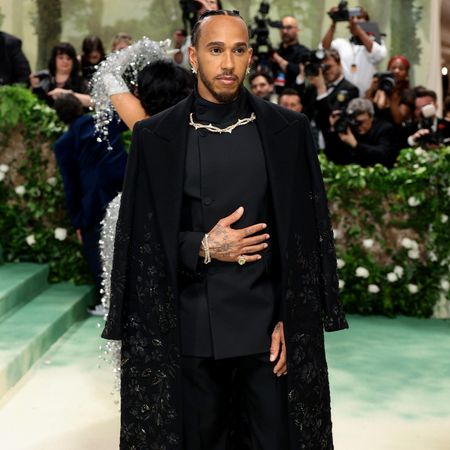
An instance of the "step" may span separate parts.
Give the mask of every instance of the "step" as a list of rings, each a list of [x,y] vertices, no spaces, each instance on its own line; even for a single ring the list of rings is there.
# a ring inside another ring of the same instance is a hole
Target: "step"
[[[0,320],[5,319],[7,313],[24,304],[42,292],[47,287],[48,267],[47,265],[28,263],[8,263],[0,266]]]
[[[28,370],[71,325],[87,316],[86,307],[93,299],[94,292],[92,286],[75,286],[69,283],[63,283],[50,286],[39,295],[0,323],[0,397],[19,380]]]

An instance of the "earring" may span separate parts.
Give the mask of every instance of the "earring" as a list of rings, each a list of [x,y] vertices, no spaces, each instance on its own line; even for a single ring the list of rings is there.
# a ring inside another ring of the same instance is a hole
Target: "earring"
[[[197,73],[197,69],[193,67],[191,67],[191,69],[192,73],[196,75]]]
[[[246,74],[249,75],[250,73],[250,67],[247,67]]]

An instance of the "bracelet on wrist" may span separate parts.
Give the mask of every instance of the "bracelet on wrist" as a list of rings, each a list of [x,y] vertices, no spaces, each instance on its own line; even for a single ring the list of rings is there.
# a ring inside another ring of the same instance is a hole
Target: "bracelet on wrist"
[[[201,242],[201,244],[204,254],[204,264],[209,264],[211,261],[210,251],[209,247],[208,238],[208,234],[205,234]]]

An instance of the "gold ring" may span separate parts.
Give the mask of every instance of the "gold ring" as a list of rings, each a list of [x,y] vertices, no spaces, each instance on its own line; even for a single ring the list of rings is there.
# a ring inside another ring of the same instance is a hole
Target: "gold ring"
[[[238,261],[237,261],[240,266],[241,264],[241,266],[245,264],[246,263],[246,259],[245,257],[241,255],[240,257],[239,255]]]

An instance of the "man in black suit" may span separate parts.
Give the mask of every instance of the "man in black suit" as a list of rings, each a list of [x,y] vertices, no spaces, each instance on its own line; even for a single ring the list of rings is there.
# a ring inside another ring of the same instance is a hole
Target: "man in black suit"
[[[18,83],[22,83],[28,85],[30,73],[31,73],[29,63],[21,49],[21,40],[5,32],[0,32],[0,85],[5,85]]]
[[[251,449],[290,450],[301,448],[332,449],[329,389],[323,342],[323,326],[328,332],[348,327],[338,299],[337,275],[332,232],[321,175],[308,122],[304,116],[255,97],[242,87],[251,59],[248,29],[238,12],[218,10],[204,14],[193,29],[190,62],[198,81],[195,93],[175,106],[135,126],[117,226],[111,282],[111,304],[103,337],[122,340],[121,390],[122,402],[121,448],[142,448],[176,450],[232,450],[232,441],[233,422],[229,399],[238,395],[246,413]]]

